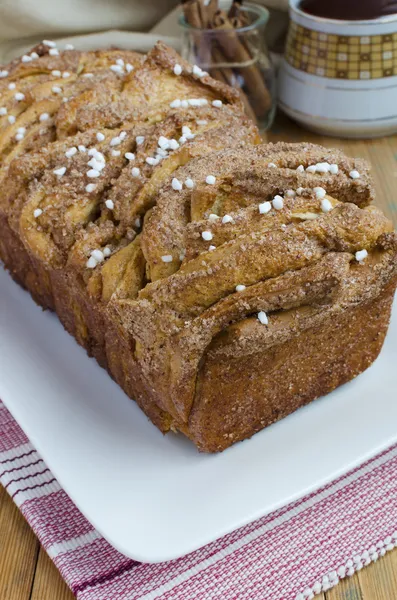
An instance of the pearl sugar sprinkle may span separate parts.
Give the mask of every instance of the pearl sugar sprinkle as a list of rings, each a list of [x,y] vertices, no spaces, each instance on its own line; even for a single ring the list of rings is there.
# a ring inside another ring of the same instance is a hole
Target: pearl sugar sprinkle
[[[367,258],[368,254],[367,250],[365,249],[358,251],[355,253],[355,257],[358,262],[360,263],[364,261]]]
[[[284,205],[284,201],[282,197],[280,195],[276,195],[273,200],[272,203],[274,209],[276,210],[280,210],[282,209]]]
[[[258,319],[262,325],[268,325],[268,318],[266,312],[262,311],[258,312]]]

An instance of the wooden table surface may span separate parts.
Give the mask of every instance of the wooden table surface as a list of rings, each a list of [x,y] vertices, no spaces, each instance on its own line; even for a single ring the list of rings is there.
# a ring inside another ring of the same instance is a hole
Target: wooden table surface
[[[34,534],[4,489],[0,487],[0,600],[72,600],[73,596],[61,578],[56,569],[39,544]],[[377,190],[377,204],[397,223],[397,136],[370,141],[351,141],[320,137],[303,130],[284,117],[279,117],[271,132],[267,134],[268,141],[313,141],[330,147],[335,146],[342,149],[349,155],[363,157],[371,162]],[[382,558],[375,564],[371,565],[352,577],[344,580],[336,588],[318,596],[318,600],[397,600],[397,549]]]

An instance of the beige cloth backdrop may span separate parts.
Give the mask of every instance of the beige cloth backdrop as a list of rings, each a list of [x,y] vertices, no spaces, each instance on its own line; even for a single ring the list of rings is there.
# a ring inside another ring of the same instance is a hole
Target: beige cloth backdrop
[[[63,43],[70,42],[80,49],[86,49],[116,44],[122,47],[145,51],[160,37],[178,48],[178,29],[176,23],[179,0],[0,0],[0,63],[4,63],[21,54],[42,39],[55,39]],[[283,11],[287,8],[288,0],[256,0],[261,4]],[[152,30],[154,35],[144,34]]]

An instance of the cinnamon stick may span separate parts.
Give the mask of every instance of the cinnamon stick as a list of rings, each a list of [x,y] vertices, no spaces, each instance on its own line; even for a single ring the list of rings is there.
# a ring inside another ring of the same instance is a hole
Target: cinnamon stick
[[[235,74],[231,68],[222,67],[222,69],[218,68],[211,69],[211,74],[213,78],[228,84],[236,89],[239,93],[245,109],[246,114],[250,117],[253,122],[256,123],[257,119],[255,114],[247,97],[243,90],[239,87],[236,88],[235,79]],[[214,62],[220,64],[225,62],[225,58],[222,54],[221,50],[217,48],[213,48],[213,58]]]
[[[209,65],[213,62],[220,64],[229,62],[236,63],[248,63],[253,61],[250,51],[239,38],[232,25],[240,27],[246,20],[241,10],[242,0],[234,0],[229,15],[218,8],[218,0],[181,0],[186,21],[193,28],[202,29],[211,28],[223,33],[218,36],[208,34],[208,40],[203,39],[205,32],[193,36],[196,46],[196,53],[200,64]],[[264,116],[271,106],[271,100],[270,95],[264,83],[261,73],[256,65],[249,64],[243,67],[234,67],[242,75],[250,97],[250,102],[242,89],[238,89],[248,115],[256,121],[255,115]],[[218,68],[215,64],[210,70],[211,75],[216,79],[227,83],[236,89],[235,80],[235,74],[232,69],[224,66]]]
[[[249,51],[241,42],[227,15],[224,11],[218,10],[214,16],[212,27],[217,30],[223,33],[217,37],[218,42],[224,54],[228,60],[233,63],[248,63],[252,61],[252,57]],[[262,75],[257,66],[251,64],[243,67],[236,67],[243,77],[250,97],[253,109],[257,116],[265,115],[271,106],[271,98],[268,90],[263,80]]]
[[[184,14],[186,22],[193,27],[200,29],[203,25],[202,24],[201,16],[197,0],[185,0],[182,4]]]

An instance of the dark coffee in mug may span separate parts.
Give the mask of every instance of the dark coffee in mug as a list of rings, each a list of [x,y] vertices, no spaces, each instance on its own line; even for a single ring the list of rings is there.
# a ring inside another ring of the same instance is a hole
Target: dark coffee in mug
[[[344,20],[372,20],[387,15],[397,13],[397,0],[307,0],[303,0],[298,7],[303,11],[316,16],[329,19]]]

